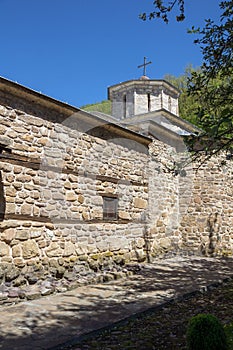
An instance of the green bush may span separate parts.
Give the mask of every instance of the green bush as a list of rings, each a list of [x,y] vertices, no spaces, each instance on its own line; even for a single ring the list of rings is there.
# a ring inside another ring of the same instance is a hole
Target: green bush
[[[198,314],[190,319],[188,326],[186,337],[187,339],[187,344],[188,350],[227,350],[227,344],[226,337],[223,326],[218,319],[214,316],[210,314]]]
[[[227,338],[228,346],[228,350],[233,350],[233,321],[232,323],[225,325],[224,330]]]

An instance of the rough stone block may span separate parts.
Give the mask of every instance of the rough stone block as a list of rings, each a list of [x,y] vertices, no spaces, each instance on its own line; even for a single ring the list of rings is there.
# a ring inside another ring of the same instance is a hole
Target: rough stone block
[[[125,211],[119,210],[118,215],[119,219],[126,220],[130,220],[131,218],[130,213]]]
[[[60,247],[60,245],[56,242],[51,242],[48,248],[46,249],[45,250],[47,256],[50,257],[61,257],[63,252],[63,251]]]
[[[6,242],[8,243],[12,241],[15,238],[16,232],[14,228],[9,228],[5,230],[1,233],[1,239]]]
[[[71,242],[65,242],[65,244],[63,256],[70,256],[75,254],[75,245]]]
[[[4,242],[0,242],[0,255],[1,257],[6,256],[6,257],[10,255],[10,247]]]
[[[34,240],[28,240],[22,243],[22,250],[23,258],[25,259],[29,259],[33,257],[39,256],[40,255],[40,251],[38,247],[38,246]]]
[[[147,201],[143,199],[139,198],[135,198],[133,204],[135,208],[144,209],[147,207]]]

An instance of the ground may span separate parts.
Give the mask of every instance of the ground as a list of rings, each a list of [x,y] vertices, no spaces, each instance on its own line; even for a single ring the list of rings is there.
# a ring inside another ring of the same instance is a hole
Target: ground
[[[87,336],[81,343],[74,345],[65,349],[86,350],[90,349],[113,350],[124,350],[128,349],[133,350],[186,350],[186,340],[185,335],[187,327],[188,321],[191,317],[199,313],[210,313],[219,318],[224,325],[226,325],[233,321],[233,281],[231,280],[221,285],[205,292],[199,292],[180,300],[168,302],[162,308],[154,309],[142,314],[135,318],[130,318],[124,323],[107,330],[98,333],[93,336]],[[231,330],[233,339],[233,327]],[[233,350],[233,340],[232,345]]]

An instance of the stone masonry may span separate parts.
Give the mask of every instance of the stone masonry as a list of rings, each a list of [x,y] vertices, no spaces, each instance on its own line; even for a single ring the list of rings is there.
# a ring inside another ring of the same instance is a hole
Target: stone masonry
[[[173,168],[180,156],[174,148],[155,139],[144,136],[123,127],[106,122],[93,115],[46,97],[13,83],[1,80],[0,106],[0,187],[1,202],[0,243],[0,281],[1,285],[0,300],[8,300],[9,295],[17,300],[26,296],[49,293],[66,289],[74,285],[120,277],[131,272],[128,267],[135,263],[146,261],[169,254],[177,254],[177,252],[211,255],[232,255],[233,238],[232,229],[233,217],[231,180],[233,172],[232,161],[224,162],[224,156],[213,159],[197,170],[194,164],[178,174],[168,170]],[[113,219],[104,217],[104,200],[116,200],[117,216]]]

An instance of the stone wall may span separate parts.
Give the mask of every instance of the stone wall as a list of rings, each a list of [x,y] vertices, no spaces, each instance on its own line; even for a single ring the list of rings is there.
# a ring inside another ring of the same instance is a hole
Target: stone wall
[[[101,272],[105,275],[110,271],[113,277],[122,270],[122,266],[131,261],[146,260],[144,232],[148,195],[147,148],[134,141],[109,132],[107,141],[103,130],[80,122],[78,115],[63,115],[36,104],[29,104],[21,98],[16,98],[9,95],[1,96],[2,104],[0,111],[0,141],[9,148],[0,155],[1,191],[0,280],[10,286],[32,285],[49,279],[80,283],[88,282]],[[118,219],[114,221],[103,219],[103,196],[118,197]]]
[[[206,255],[232,255],[233,251],[233,204],[232,200],[233,196],[232,178],[233,172],[233,164],[232,160],[226,160],[226,153],[219,156],[214,157],[200,166],[200,163],[193,165],[193,169],[194,173],[192,189],[189,194],[190,200],[185,212],[182,218],[179,229],[182,234],[182,245],[183,249],[193,252],[194,251]]]
[[[225,163],[225,156],[215,158],[199,168],[193,164],[181,171],[174,171],[174,165],[179,163],[181,155],[177,154],[173,148],[155,140],[148,147],[133,138],[130,131],[114,132],[114,128],[106,128],[77,114],[67,113],[43,106],[9,94],[0,94],[0,142],[2,149],[0,156],[0,193],[1,197],[0,248],[0,283],[7,288],[19,288],[17,299],[22,293],[22,288],[41,285],[40,294],[61,290],[73,284],[115,278],[128,273],[127,263],[140,262],[169,254],[179,252],[232,255],[233,234],[232,229],[233,218],[232,195],[232,180],[233,166],[231,161]],[[118,216],[116,220],[103,220],[103,200],[105,196],[118,199]]]

